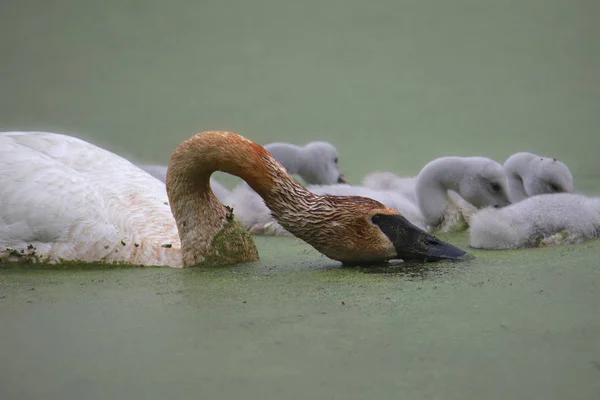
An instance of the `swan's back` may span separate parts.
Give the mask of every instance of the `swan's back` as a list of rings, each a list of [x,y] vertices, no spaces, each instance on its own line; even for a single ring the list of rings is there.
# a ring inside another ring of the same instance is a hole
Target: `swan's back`
[[[600,232],[600,199],[590,198],[580,195],[565,193],[545,194],[531,197],[501,209],[486,208],[476,213],[471,217],[470,234],[471,246],[478,248],[503,249],[508,248],[533,247],[537,246],[545,239],[557,234],[564,235],[565,242],[575,242],[598,236]]]
[[[362,185],[373,190],[386,190],[398,192],[415,202],[416,202],[416,177],[400,177],[392,172],[380,171],[375,171],[365,176],[362,181]]]
[[[167,166],[165,165],[153,164],[138,164],[137,166],[151,175],[165,184],[166,180]]]
[[[170,209],[164,184],[121,157],[77,138],[46,132],[7,132],[0,135],[0,180],[4,183],[0,189],[0,252],[7,248],[20,252],[30,245],[36,248],[36,256],[51,262],[66,260],[124,262],[140,264],[181,264],[177,231]],[[161,244],[171,245],[172,252]]]

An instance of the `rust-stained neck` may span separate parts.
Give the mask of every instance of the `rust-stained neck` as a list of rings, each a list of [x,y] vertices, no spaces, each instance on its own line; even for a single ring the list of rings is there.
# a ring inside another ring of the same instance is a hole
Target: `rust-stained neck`
[[[284,176],[293,181],[282,166],[261,146],[233,132],[208,131],[197,134],[180,144],[174,151],[168,166],[166,182],[170,205],[177,224],[182,246],[184,265],[198,264],[204,261],[206,252],[213,250],[213,240],[228,222],[227,211],[210,189],[210,177],[213,172],[220,171],[235,175],[243,179],[266,200],[271,195],[274,182]],[[259,257],[251,255],[252,250],[256,253],[253,241],[245,229],[240,229],[240,234],[247,235],[248,239],[237,244],[229,251],[237,254],[230,254],[229,257],[241,257],[240,262],[248,254],[247,261]],[[301,189],[305,189],[294,181]]]
[[[307,190],[289,175],[287,171],[261,146],[234,133],[209,131],[195,135],[176,148],[170,160],[166,179],[167,191],[181,240],[184,265],[203,263],[207,253],[215,250],[214,240],[227,224],[226,209],[210,190],[210,175],[217,170],[241,177],[262,197],[273,216],[286,230],[303,240],[328,257],[345,262],[357,262],[389,259],[397,255],[394,245],[378,226],[371,222],[371,217],[376,214],[399,214],[376,201],[362,197],[318,196]],[[226,253],[240,261],[251,259],[249,248],[256,250],[250,236],[247,240],[230,246]],[[240,231],[237,237],[243,237],[242,233],[248,234],[247,230]]]

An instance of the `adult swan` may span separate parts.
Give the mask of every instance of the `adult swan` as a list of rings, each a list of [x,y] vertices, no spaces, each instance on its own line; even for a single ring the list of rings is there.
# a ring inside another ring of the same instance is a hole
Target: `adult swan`
[[[235,221],[231,212],[219,202],[210,189],[209,180],[213,171],[222,171],[241,177],[262,197],[278,222],[287,230],[330,258],[349,264],[371,263],[394,259],[440,260],[461,257],[464,252],[427,234],[410,223],[399,213],[376,201],[362,197],[320,196],[312,194],[291,177],[281,165],[261,146],[235,133],[210,131],[194,135],[175,149],[169,162],[166,185],[121,157],[74,137],[44,132],[7,132],[0,135],[0,260],[32,260],[51,263],[67,261],[117,263],[181,267],[201,264],[218,265],[257,260],[258,254],[252,238],[244,227]]]

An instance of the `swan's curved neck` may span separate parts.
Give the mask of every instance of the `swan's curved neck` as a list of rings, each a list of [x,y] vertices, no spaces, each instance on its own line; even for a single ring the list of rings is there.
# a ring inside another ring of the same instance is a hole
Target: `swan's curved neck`
[[[458,157],[444,157],[433,161],[426,165],[421,171],[417,177],[416,186],[417,201],[423,215],[427,224],[434,227],[441,224],[447,209],[451,203],[448,194],[448,190],[459,191],[460,180],[465,167],[463,161]]]
[[[172,155],[167,172],[166,186],[172,212],[176,221],[181,242],[184,266],[204,262],[208,253],[214,252],[213,240],[225,228],[237,233],[230,237],[241,237],[235,243],[225,244],[219,255],[233,261],[247,260],[252,251],[256,252],[253,241],[247,230],[233,220],[232,216],[213,194],[209,183],[211,174],[216,171],[221,171],[240,177],[263,198],[277,220],[287,229],[285,214],[303,213],[311,206],[305,202],[313,202],[316,197],[290,177],[285,168],[274,159],[263,147],[234,133],[210,131],[195,135],[178,146]]]
[[[515,203],[523,200],[528,197],[525,187],[524,182],[531,166],[532,160],[538,156],[531,153],[521,152],[508,157],[503,166],[507,175],[509,190],[509,197],[511,202]]]

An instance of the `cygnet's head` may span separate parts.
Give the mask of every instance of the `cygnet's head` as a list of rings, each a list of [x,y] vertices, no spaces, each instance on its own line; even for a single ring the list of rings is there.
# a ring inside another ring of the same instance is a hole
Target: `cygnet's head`
[[[331,144],[327,142],[317,141],[307,143],[302,149],[302,156],[303,162],[299,172],[307,184],[323,184],[328,185],[338,183],[346,183],[342,173],[340,171],[338,163],[338,154],[336,148]]]
[[[569,193],[573,193],[573,178],[569,168],[563,163],[553,158],[539,157],[534,160],[530,173],[523,178],[523,183],[528,196],[550,193],[560,193],[564,192]]]
[[[506,206],[510,203],[508,195],[508,184],[506,174],[502,165],[491,159],[484,157],[464,157],[465,167],[463,175],[459,182],[459,193],[463,198],[474,206],[480,208],[492,206],[497,208]]]

